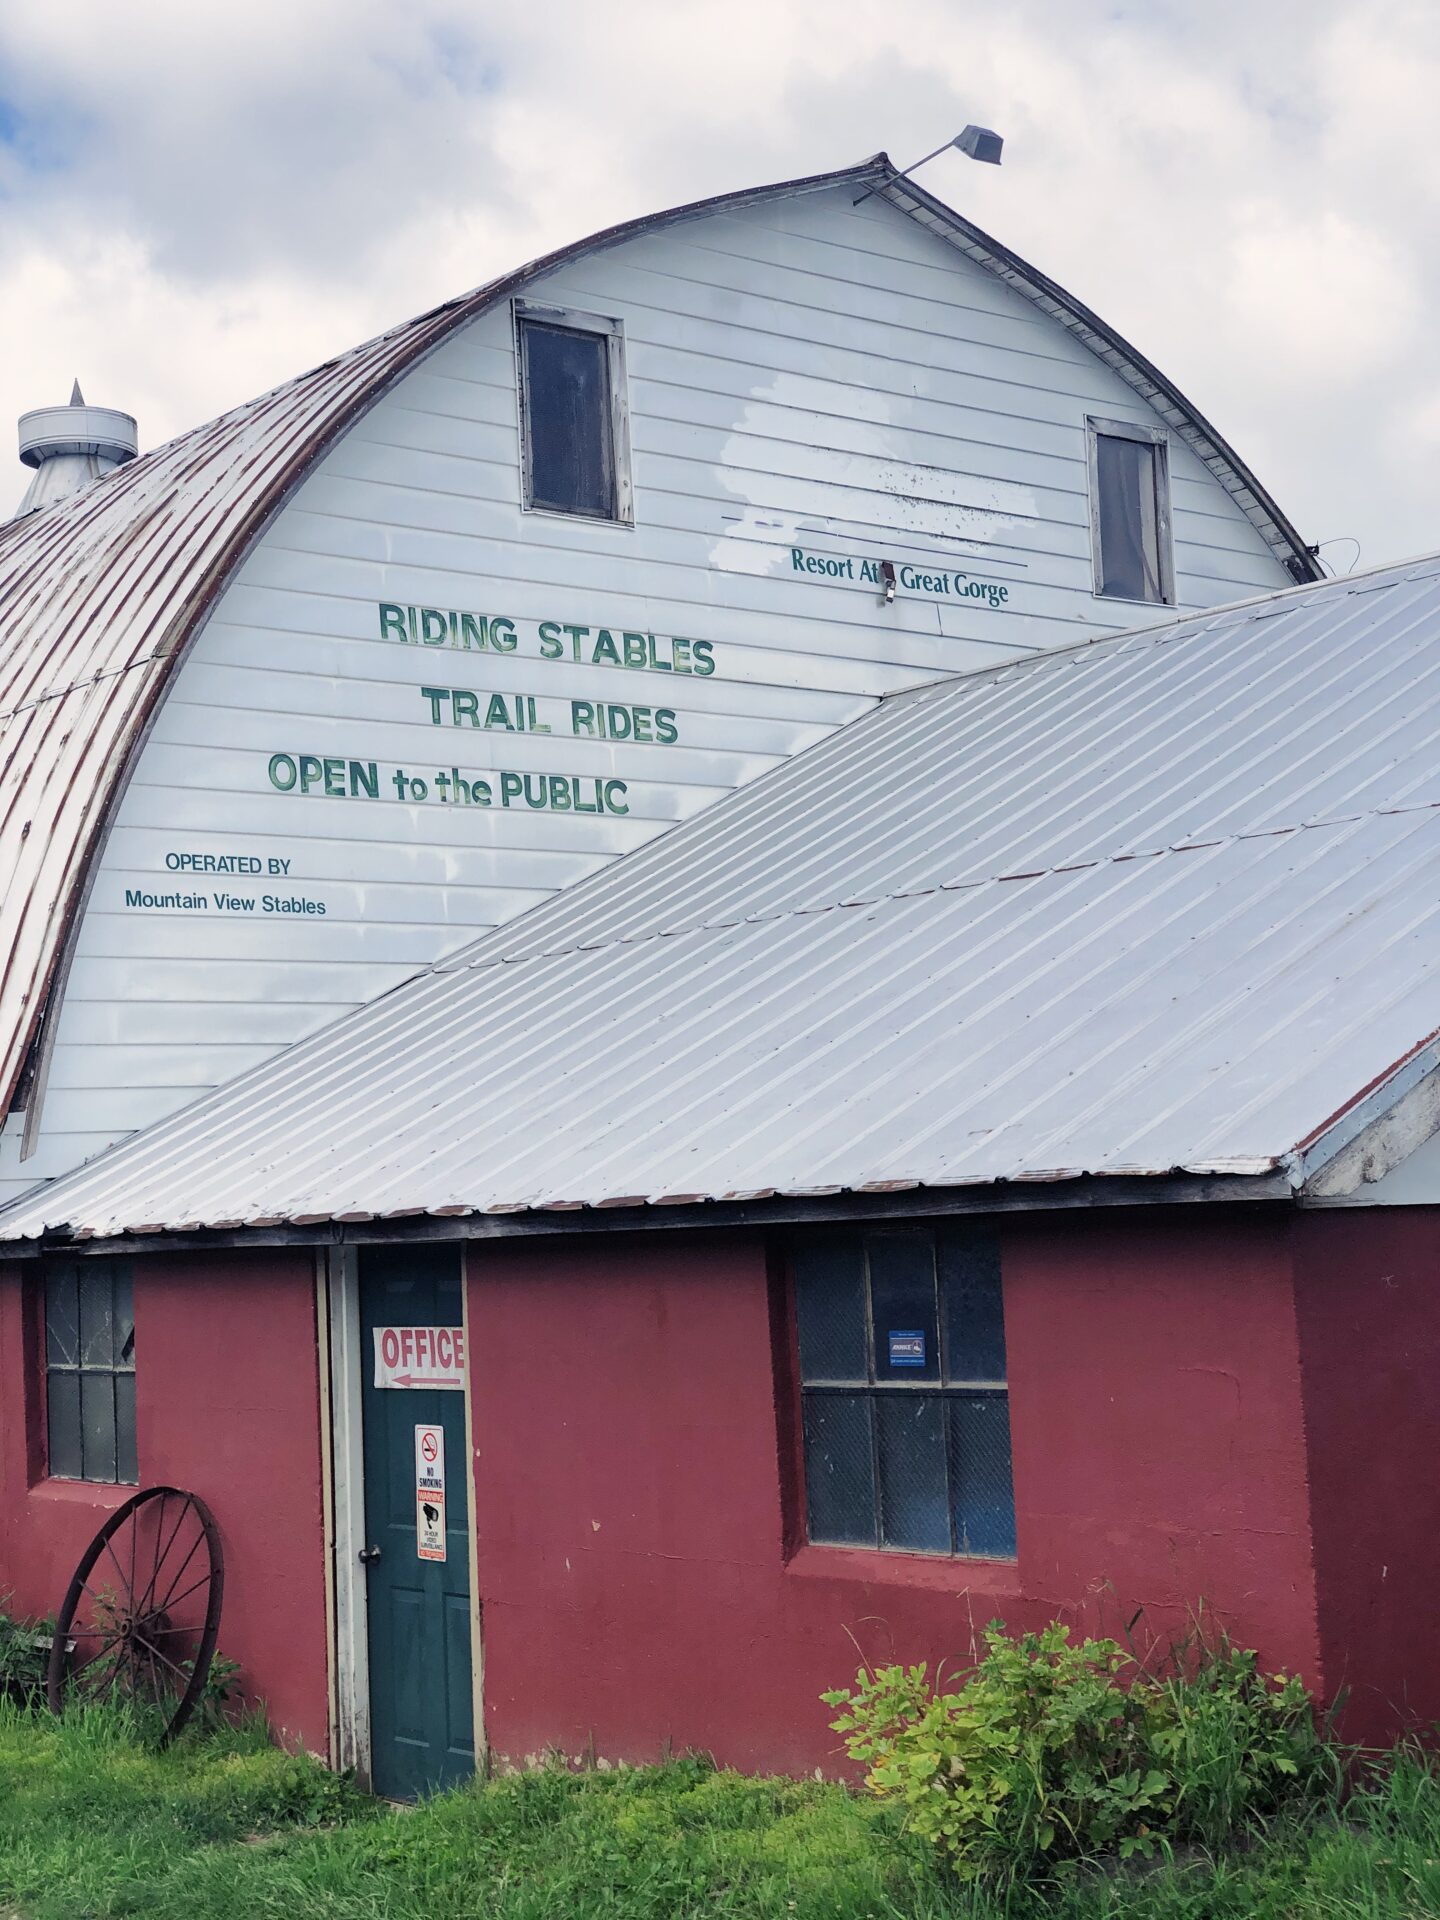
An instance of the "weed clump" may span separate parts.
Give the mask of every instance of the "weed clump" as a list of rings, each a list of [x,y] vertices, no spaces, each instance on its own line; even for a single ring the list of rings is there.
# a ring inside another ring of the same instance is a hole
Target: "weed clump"
[[[852,1759],[865,1766],[868,1789],[902,1808],[907,1826],[961,1879],[998,1885],[1052,1878],[1086,1859],[1145,1857],[1188,1843],[1216,1850],[1262,1830],[1274,1817],[1334,1803],[1341,1782],[1338,1758],[1317,1728],[1312,1698],[1297,1678],[1261,1673],[1254,1652],[1195,1644],[1172,1654],[1158,1674],[1109,1638],[1071,1645],[1069,1629],[1060,1624],[1011,1640],[997,1621],[985,1631],[985,1653],[960,1687],[942,1691],[923,1665],[862,1669],[853,1688],[824,1694]]]
[[[45,1686],[53,1621],[29,1624],[13,1616],[0,1604],[0,1698],[8,1698],[26,1706],[39,1703]]]

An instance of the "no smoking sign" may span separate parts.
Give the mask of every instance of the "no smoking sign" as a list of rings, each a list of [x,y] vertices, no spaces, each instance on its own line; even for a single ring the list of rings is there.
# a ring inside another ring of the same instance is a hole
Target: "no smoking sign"
[[[443,1562],[446,1558],[444,1440],[443,1427],[419,1423],[415,1428],[417,1558],[423,1561]]]

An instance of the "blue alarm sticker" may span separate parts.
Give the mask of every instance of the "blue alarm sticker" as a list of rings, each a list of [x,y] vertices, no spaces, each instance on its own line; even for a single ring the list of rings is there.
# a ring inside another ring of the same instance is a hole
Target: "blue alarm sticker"
[[[926,1362],[925,1349],[925,1333],[921,1330],[891,1330],[888,1334],[889,1363],[891,1367],[907,1367],[923,1368]]]

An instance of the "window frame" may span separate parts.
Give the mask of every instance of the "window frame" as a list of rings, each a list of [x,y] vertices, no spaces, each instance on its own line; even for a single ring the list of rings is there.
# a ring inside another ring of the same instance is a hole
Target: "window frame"
[[[39,1277],[37,1325],[39,1366],[42,1381],[40,1435],[44,1477],[67,1485],[128,1488],[140,1485],[138,1443],[134,1449],[134,1477],[122,1473],[120,1438],[122,1429],[116,1402],[116,1382],[122,1375],[136,1381],[134,1290],[134,1266],[127,1260],[96,1259],[46,1267]],[[110,1381],[110,1453],[116,1467],[112,1476],[86,1472],[83,1380],[88,1376],[106,1376]],[[104,1364],[87,1363],[81,1345],[81,1280],[86,1273],[101,1274],[109,1286],[112,1358]],[[52,1416],[53,1396],[52,1379],[58,1374],[77,1380],[76,1409],[79,1426],[76,1446],[81,1470],[76,1474],[57,1470],[53,1455]],[[68,1278],[76,1287],[75,1339],[77,1356],[73,1362],[52,1359],[50,1340],[52,1286]],[[113,1357],[116,1284],[123,1277],[129,1295],[129,1360]],[[132,1420],[131,1442],[139,1442]]]
[[[1172,500],[1169,456],[1170,436],[1166,428],[1094,416],[1086,416],[1088,497],[1094,597],[1139,606],[1172,606],[1176,605]],[[1105,590],[1101,526],[1098,442],[1101,436],[1132,441],[1154,448],[1156,463],[1156,517],[1160,594],[1157,599],[1138,598]]]
[[[511,301],[520,457],[522,511],[590,525],[634,527],[634,494],[631,459],[624,332],[622,320],[575,309],[557,307],[517,297]],[[601,336],[606,340],[610,406],[609,430],[613,484],[613,512],[600,514],[543,505],[534,500],[531,441],[523,332],[527,323]]]
[[[785,1339],[784,1367],[789,1376],[787,1439],[793,1506],[787,1530],[795,1548],[825,1552],[864,1552],[940,1565],[1015,1567],[1018,1563],[1018,1508],[1015,1497],[1013,1430],[1009,1430],[1011,1387],[1007,1342],[1004,1380],[947,1379],[946,1372],[948,1309],[940,1279],[940,1242],[947,1228],[927,1223],[880,1221],[856,1225],[848,1232],[792,1237],[784,1247],[782,1268]],[[892,1544],[884,1539],[879,1424],[872,1410],[879,1399],[919,1394],[940,1399],[997,1398],[1004,1400],[1010,1443],[1010,1517],[1017,1544],[1008,1552],[965,1550],[959,1543],[953,1496],[954,1461],[949,1420],[945,1420],[945,1492],[952,1542],[950,1550]],[[807,1470],[806,1400],[863,1393],[871,1407],[870,1434],[875,1530],[874,1542],[815,1539],[812,1535]],[[878,1379],[869,1239],[904,1234],[928,1242],[934,1276],[938,1377],[931,1379]],[[858,1243],[863,1271],[863,1337],[869,1380],[806,1380],[801,1345],[798,1276],[799,1255],[805,1250],[843,1247],[849,1242]],[[1002,1250],[996,1247],[1002,1317],[1005,1297]]]

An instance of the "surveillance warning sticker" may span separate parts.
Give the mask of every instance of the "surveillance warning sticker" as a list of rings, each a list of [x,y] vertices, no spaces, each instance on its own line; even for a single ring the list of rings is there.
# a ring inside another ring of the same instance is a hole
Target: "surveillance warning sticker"
[[[416,1425],[415,1430],[417,1557],[423,1561],[445,1562],[446,1557],[444,1435],[443,1427],[432,1425]]]

